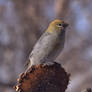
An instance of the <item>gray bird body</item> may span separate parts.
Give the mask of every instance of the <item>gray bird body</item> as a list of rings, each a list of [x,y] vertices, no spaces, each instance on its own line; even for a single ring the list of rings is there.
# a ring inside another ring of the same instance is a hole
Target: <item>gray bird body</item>
[[[64,42],[65,34],[64,32],[61,36],[57,36],[59,35],[55,33],[56,34],[50,34],[52,33],[45,32],[40,38],[35,45],[32,51],[29,56],[28,67],[27,69],[29,69],[30,66],[37,65],[45,63],[45,64],[50,65],[54,63],[53,60],[57,59],[56,58],[60,53],[64,46]]]
[[[45,61],[43,59],[49,55],[49,54],[53,49],[56,45],[58,40],[59,40],[59,38],[58,34],[54,33],[56,34],[50,34],[52,33],[45,32],[40,38],[37,42],[32,51],[30,55],[29,56],[30,62],[29,63],[29,67],[31,63],[31,67],[33,65],[41,64]]]
[[[32,51],[29,56],[29,62],[26,64],[28,64],[28,68],[26,69],[28,69],[34,65],[38,65],[43,64],[49,65],[53,64],[55,59],[61,51],[64,46],[65,36],[65,29],[68,25],[67,23],[63,23],[65,22],[61,20],[55,20],[51,22],[48,28],[43,34],[37,42],[34,47]]]

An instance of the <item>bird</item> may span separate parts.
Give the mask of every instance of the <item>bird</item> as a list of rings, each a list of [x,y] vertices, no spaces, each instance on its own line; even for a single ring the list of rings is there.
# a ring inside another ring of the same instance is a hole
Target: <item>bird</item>
[[[34,46],[29,56],[29,58],[27,64],[27,69],[28,69],[33,66],[36,65],[44,64],[47,65],[51,65],[55,62],[52,61],[57,57],[58,53],[60,53],[62,48],[64,47],[64,44],[65,40],[64,42],[65,36],[65,30],[68,25],[68,23],[66,23],[62,20],[58,19],[56,19],[52,21],[49,25],[46,31],[43,33]]]

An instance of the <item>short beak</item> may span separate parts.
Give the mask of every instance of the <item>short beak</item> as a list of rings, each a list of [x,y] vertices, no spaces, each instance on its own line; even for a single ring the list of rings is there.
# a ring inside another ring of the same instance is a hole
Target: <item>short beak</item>
[[[69,24],[68,23],[64,23],[62,25],[64,28],[68,27]]]

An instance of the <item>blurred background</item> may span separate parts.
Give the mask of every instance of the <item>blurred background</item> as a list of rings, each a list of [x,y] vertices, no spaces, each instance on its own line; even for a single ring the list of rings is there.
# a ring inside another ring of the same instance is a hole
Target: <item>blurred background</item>
[[[67,29],[66,36],[66,40],[64,49],[60,55],[58,56],[57,61],[63,65],[67,72],[71,74],[70,81],[69,85],[68,86],[67,92],[79,92],[83,89],[88,87],[92,87],[92,36],[92,0],[0,0],[0,92],[15,92],[13,88],[12,88],[16,83],[16,78],[17,80],[19,74],[24,71],[25,67],[25,63],[27,59],[32,48],[38,39],[48,26],[49,23],[53,20],[57,18],[62,19],[66,22],[70,24],[68,28]]]

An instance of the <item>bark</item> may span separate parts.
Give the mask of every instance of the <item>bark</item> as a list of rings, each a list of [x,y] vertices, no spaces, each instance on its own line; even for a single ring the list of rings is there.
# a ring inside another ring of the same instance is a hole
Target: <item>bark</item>
[[[59,65],[61,64],[55,63],[54,64],[50,66],[44,65],[43,64],[41,65],[35,66],[29,69],[28,71],[21,74],[18,80],[18,83],[15,87],[16,91],[19,92],[65,92],[66,89],[69,82],[69,74],[66,73],[64,69],[65,68],[63,68]]]

